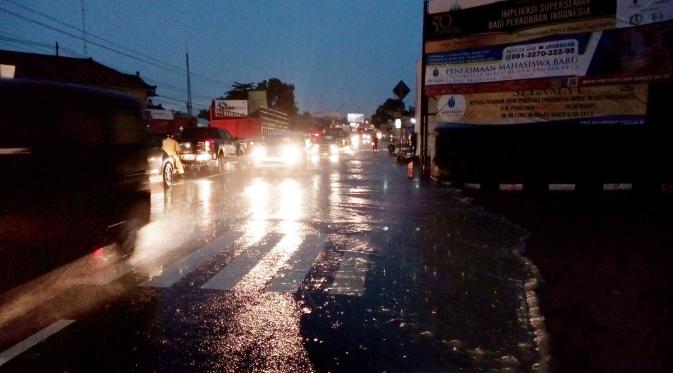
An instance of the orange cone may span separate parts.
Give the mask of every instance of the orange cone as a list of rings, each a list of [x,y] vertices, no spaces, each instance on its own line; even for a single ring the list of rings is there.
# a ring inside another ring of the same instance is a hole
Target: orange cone
[[[413,178],[414,174],[414,168],[413,161],[412,161],[408,163],[407,168],[407,177],[409,178]]]

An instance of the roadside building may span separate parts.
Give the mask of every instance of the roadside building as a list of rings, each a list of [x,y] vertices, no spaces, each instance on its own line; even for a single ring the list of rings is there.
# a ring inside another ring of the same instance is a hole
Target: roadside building
[[[90,58],[78,58],[12,51],[0,50],[0,65],[12,67],[13,79],[35,79],[77,84],[96,87],[124,93],[135,97],[145,107],[148,98],[155,96],[156,86],[149,85],[141,78],[139,73],[133,74],[126,74],[99,63]]]

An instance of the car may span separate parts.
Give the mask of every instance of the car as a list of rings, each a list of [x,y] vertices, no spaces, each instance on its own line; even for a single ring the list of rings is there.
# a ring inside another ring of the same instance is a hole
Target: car
[[[306,144],[304,137],[300,135],[288,134],[266,135],[262,140],[255,142],[250,152],[250,160],[253,166],[257,168],[266,167],[298,167],[305,166],[307,157]]]
[[[227,163],[236,162],[240,153],[236,138],[234,137],[225,129],[210,127],[195,127],[191,128],[185,128],[179,137],[180,151],[179,156],[187,171],[194,170],[200,170],[206,168],[222,171],[226,169]]]
[[[344,145],[343,144],[342,137],[335,134],[326,133],[316,136],[312,136],[311,141],[311,145],[309,149],[309,153],[313,156],[335,156],[339,154]]]
[[[129,255],[133,250],[138,229],[150,220],[150,195],[147,180],[147,142],[140,103],[131,96],[88,87],[59,83],[17,79],[0,81],[0,168],[2,180],[0,186],[0,292],[102,247],[116,243],[120,253]]]

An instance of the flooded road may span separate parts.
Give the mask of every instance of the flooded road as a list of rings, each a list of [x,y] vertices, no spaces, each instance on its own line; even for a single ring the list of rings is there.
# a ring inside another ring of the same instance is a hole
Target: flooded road
[[[336,157],[314,160],[303,170],[237,168],[227,172],[183,180],[167,191],[155,184],[152,188],[151,220],[138,234],[135,251],[129,256],[120,255],[114,246],[103,248],[3,294],[0,299],[0,371],[302,371],[372,371],[545,370],[548,355],[544,321],[536,301],[537,276],[535,267],[519,254],[527,234],[523,229],[474,205],[455,192],[406,177],[406,167],[397,166],[386,153],[351,149]]]

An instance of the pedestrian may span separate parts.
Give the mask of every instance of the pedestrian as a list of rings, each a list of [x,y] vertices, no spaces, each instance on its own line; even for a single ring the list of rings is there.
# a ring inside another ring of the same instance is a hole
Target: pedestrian
[[[170,156],[173,158],[176,169],[179,175],[184,175],[184,167],[179,157],[180,150],[180,146],[178,142],[174,139],[172,134],[168,133],[165,138],[162,142],[162,150],[166,152]]]

